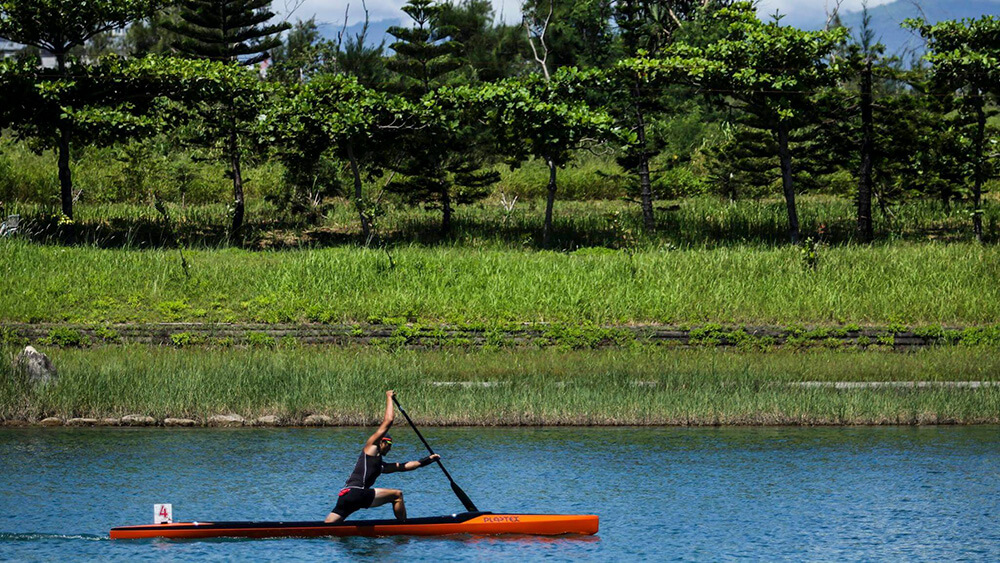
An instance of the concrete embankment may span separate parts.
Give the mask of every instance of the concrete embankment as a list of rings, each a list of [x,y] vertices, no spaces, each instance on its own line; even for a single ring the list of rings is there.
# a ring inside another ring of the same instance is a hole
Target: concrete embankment
[[[46,344],[60,346],[92,346],[122,344],[144,344],[182,347],[203,346],[240,346],[263,347],[293,344],[422,348],[538,347],[587,348],[609,348],[629,346],[637,343],[673,347],[700,347],[713,346],[755,348],[790,347],[849,347],[891,349],[911,349],[937,345],[1000,343],[1000,326],[972,327],[923,327],[919,328],[846,325],[798,327],[705,324],[699,326],[677,325],[578,326],[549,323],[514,323],[483,326],[400,324],[224,324],[200,323],[112,324],[108,325],[3,323],[4,340],[19,344]]]

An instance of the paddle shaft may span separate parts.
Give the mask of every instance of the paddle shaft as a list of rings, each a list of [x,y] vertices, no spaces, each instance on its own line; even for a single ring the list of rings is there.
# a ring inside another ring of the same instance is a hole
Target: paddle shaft
[[[439,459],[436,462],[450,482],[452,488],[456,495],[468,511],[473,512],[478,512],[478,509],[465,492],[456,483]],[[394,395],[392,399],[398,409],[402,414],[431,455],[434,455],[434,452],[429,444],[414,424],[406,412],[401,406]]]

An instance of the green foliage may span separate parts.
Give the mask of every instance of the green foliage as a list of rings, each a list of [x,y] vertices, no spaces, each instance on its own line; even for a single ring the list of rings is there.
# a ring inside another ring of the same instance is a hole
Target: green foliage
[[[41,339],[42,344],[66,348],[71,347],[83,347],[89,345],[89,339],[78,330],[64,327],[57,327],[50,330],[47,337]]]
[[[282,44],[276,35],[292,27],[286,22],[270,25],[264,25],[276,15],[270,11],[271,0],[181,0],[176,3],[180,8],[178,22],[165,22],[167,28],[178,36],[178,40],[173,43],[173,47],[185,56],[222,62],[239,62],[246,65],[254,65],[268,58],[268,51]]]
[[[522,69],[524,62],[521,56],[524,45],[524,31],[520,26],[497,22],[492,3],[488,0],[463,0],[455,2],[442,2],[438,4],[440,11],[434,16],[438,26],[448,30],[451,39],[460,45],[460,66],[452,76],[452,80],[459,83],[493,82],[516,74]]]
[[[29,339],[22,336],[16,331],[13,328],[5,326],[0,326],[0,347],[23,347],[29,343]]]
[[[298,20],[285,36],[284,41],[280,41],[269,50],[271,64],[267,67],[266,74],[267,79],[290,84],[302,82],[319,70],[321,63],[321,54],[323,47],[318,26],[314,16],[306,20]]]
[[[412,20],[412,27],[395,26],[388,28],[388,33],[396,39],[389,47],[397,54],[386,62],[388,67],[400,77],[402,90],[414,98],[424,96],[443,84],[444,77],[461,66],[459,55],[463,45],[451,39],[452,28],[444,24],[439,17],[445,7],[433,0],[409,0],[401,9]]]
[[[959,342],[964,345],[969,346],[986,346],[993,347],[1000,346],[1000,326],[996,326],[984,327],[970,327],[962,330],[959,336]]]
[[[800,227],[795,198],[804,191],[853,197],[859,130],[854,108],[860,70],[871,65],[876,81],[873,188],[884,236],[909,236],[921,230],[938,239],[959,238],[952,220],[930,229],[912,226],[931,197],[973,218],[975,237],[988,240],[998,218],[982,198],[996,172],[997,18],[911,25],[929,40],[928,65],[906,74],[882,55],[870,29],[862,29],[859,42],[844,46],[845,30],[807,31],[760,20],[748,3],[723,1],[528,2],[525,26],[492,25],[493,10],[485,0],[444,3],[414,0],[403,9],[414,25],[395,27],[392,55],[365,44],[363,35],[321,42],[315,20],[300,22],[280,46],[267,0],[193,0],[154,15],[154,0],[73,4],[64,0],[12,1],[0,2],[0,35],[60,54],[58,70],[42,69],[29,51],[0,63],[0,128],[22,143],[0,145],[0,202],[48,205],[61,200],[63,220],[47,209],[38,228],[43,236],[68,242],[88,231],[73,216],[73,202],[148,204],[155,199],[182,204],[221,201],[224,176],[233,182],[228,237],[238,244],[315,244],[304,230],[336,223],[324,239],[373,242],[443,240],[419,228],[420,220],[391,223],[395,207],[407,204],[442,210],[442,230],[450,231],[456,204],[483,202],[500,176],[504,202],[518,195],[523,208],[510,207],[500,224],[505,244],[538,245],[530,225],[537,207],[525,197],[547,194],[541,246],[577,247],[611,243],[606,219],[552,218],[552,200],[627,196],[641,199],[645,232],[655,227],[669,234],[648,237],[665,245],[772,241],[772,201],[765,199],[781,187],[792,237],[827,221],[806,209]],[[137,54],[159,52],[174,39],[185,46],[201,42],[200,56],[253,63],[267,49],[273,57],[268,85],[254,71],[230,65]],[[752,219],[726,209],[705,214],[700,204],[653,207],[654,199],[697,197],[706,192],[736,200],[753,197],[762,212]],[[245,196],[270,198],[253,209],[277,214],[260,218],[297,231],[267,234],[265,242],[242,230]],[[525,33],[538,40],[544,27],[553,81],[533,75]],[[460,231],[444,239],[494,245],[493,233]],[[120,45],[106,33],[139,18]],[[618,148],[619,167],[596,171],[612,147]],[[680,232],[696,211],[705,221],[693,232]],[[602,157],[577,159],[581,145],[602,150]],[[352,199],[355,225],[344,222],[351,206],[339,205],[345,196]],[[95,57],[104,51],[127,51],[132,57]],[[524,168],[499,173],[501,160]],[[188,40],[172,36],[168,29],[186,29]],[[492,200],[467,211],[477,217]],[[55,148],[58,159],[34,154]]]
[[[251,332],[246,335],[246,342],[249,347],[254,348],[259,348],[274,349],[277,345],[275,338],[265,333],[255,332]]]
[[[964,160],[971,164],[973,215],[973,227],[978,240],[983,240],[982,211],[981,207],[983,186],[988,179],[994,176],[998,153],[987,146],[996,143],[996,132],[987,130],[989,117],[996,114],[995,106],[1000,97],[1000,42],[996,41],[1000,33],[1000,17],[985,16],[980,19],[942,22],[932,26],[916,20],[908,20],[907,25],[918,30],[928,42],[928,53],[925,58],[931,63],[931,84],[936,92],[947,94],[958,93],[958,107],[961,118],[958,122],[959,139],[971,155]]]
[[[181,348],[192,345],[197,342],[197,337],[189,332],[182,332],[178,333],[174,333],[170,335],[170,341],[174,347]]]
[[[165,2],[161,0],[89,0],[83,3],[71,0],[5,0],[0,3],[0,37],[49,51],[59,57],[64,56],[70,48],[84,44],[88,39],[110,30],[123,28],[130,22],[151,14]]]
[[[820,251],[823,245],[821,241],[813,239],[812,237],[807,237],[802,243],[800,250],[803,266],[809,271],[817,271],[820,260]]]
[[[533,36],[538,37],[544,32],[544,43],[548,51],[547,64],[554,70],[573,67],[580,68],[601,68],[612,64],[619,53],[612,19],[614,3],[608,0],[529,0],[522,4],[522,11],[526,24]],[[519,28],[520,37],[523,42],[525,30]]]
[[[95,328],[93,334],[105,344],[112,343],[121,343],[121,337],[119,333],[110,327],[101,325]]]
[[[617,200],[626,195],[627,186],[623,175],[613,158],[609,155],[595,155],[587,151],[582,151],[576,155],[567,167],[559,171],[559,199],[564,200],[582,201]],[[550,172],[544,160],[530,159],[513,169],[506,165],[499,165],[500,179],[494,187],[494,195],[501,194],[508,198],[519,197],[518,204],[545,197]]]
[[[595,142],[611,136],[612,119],[606,112],[593,109],[579,97],[579,90],[591,79],[592,73],[581,73],[572,68],[555,73],[551,82],[536,75],[506,80],[496,84],[486,84],[464,92],[478,105],[499,146],[500,151],[514,167],[532,157],[552,161],[560,168],[567,165],[577,149],[587,142]]]
[[[549,324],[542,327],[540,339],[537,343],[541,346],[549,346],[564,350],[572,350],[595,349],[605,346],[628,347],[636,342],[635,334],[628,330],[584,325],[580,326],[574,326],[562,324]]]

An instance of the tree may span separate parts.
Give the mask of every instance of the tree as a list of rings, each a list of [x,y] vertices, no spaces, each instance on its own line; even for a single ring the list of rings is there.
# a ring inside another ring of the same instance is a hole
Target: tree
[[[400,140],[399,147],[402,156],[390,165],[401,176],[388,185],[389,190],[399,194],[412,204],[422,204],[442,210],[441,232],[446,235],[451,229],[454,205],[471,203],[487,196],[489,187],[500,179],[499,172],[484,169],[494,156],[486,150],[490,143],[487,131],[474,121],[475,107],[465,90],[441,87],[411,103],[421,110],[414,115],[415,125]]]
[[[173,47],[188,57],[233,64],[254,65],[268,58],[269,50],[282,44],[276,35],[292,27],[286,22],[264,26],[275,14],[268,9],[272,0],[180,0],[179,22],[166,22],[167,28],[179,36]],[[198,136],[203,144],[216,145],[221,138],[222,156],[229,166],[229,173],[233,182],[233,207],[231,233],[236,236],[242,228],[245,212],[242,170],[243,147],[242,138],[252,126],[263,104],[263,94],[260,84],[251,84],[245,75],[231,74],[233,91],[229,95],[197,103],[198,112],[206,127]]]
[[[161,6],[161,0],[95,0],[84,2],[73,0],[1,0],[0,5],[0,37],[50,52],[56,57],[58,79],[66,79],[71,71],[66,58],[71,49],[82,45],[93,37],[110,30],[122,28],[131,22],[148,16]],[[71,123],[61,117],[62,113],[58,106],[48,105],[47,109],[57,113],[49,119],[54,123],[54,135],[49,138],[58,155],[58,170],[63,214],[72,219],[73,214],[73,186],[70,165]],[[50,80],[47,73],[38,73],[38,80]]]
[[[543,32],[550,57],[547,62],[553,71],[565,67],[592,68],[607,68],[619,57],[615,43],[615,35],[612,19],[614,2],[610,0],[527,0],[522,5],[523,25],[529,29],[529,34],[539,35]]]
[[[762,188],[770,187],[777,167],[771,155],[775,152],[773,137],[765,131],[739,123],[730,123],[722,128],[720,139],[705,148],[704,153],[710,164],[709,183],[715,192],[734,202],[744,197],[757,197],[763,194]]]
[[[702,13],[711,13],[727,2],[703,0],[620,0],[615,4],[614,17],[619,29],[619,40],[626,59],[618,62],[613,71],[614,82],[623,88],[625,92],[615,92],[613,100],[620,123],[633,133],[631,140],[623,145],[623,155],[618,159],[621,166],[638,177],[643,223],[646,232],[655,229],[650,161],[659,151],[658,140],[649,134],[651,123],[686,96],[671,95],[688,71],[701,64],[686,65],[674,58],[675,51],[682,57],[697,56],[698,52],[681,43],[674,52],[665,52],[674,42],[675,33]],[[659,66],[653,76],[644,73],[649,65],[647,61],[661,57],[674,60],[665,66]]]
[[[466,81],[473,82],[479,81],[494,82],[516,74],[522,69],[525,63],[523,56],[523,43],[520,27],[496,22],[492,3],[488,0],[462,0],[441,4],[441,10],[436,17],[438,25],[450,30],[452,39],[462,45],[461,54],[462,65],[459,70],[463,75]]]
[[[439,18],[444,9],[442,5],[430,0],[410,0],[401,8],[411,19],[414,25],[410,27],[396,26],[388,28],[388,33],[396,39],[389,47],[397,54],[386,62],[388,67],[397,73],[401,81],[400,88],[412,98],[428,94],[436,87],[442,84],[446,76],[462,66],[458,56],[462,49],[462,44],[451,40],[452,28],[440,25]]]
[[[179,20],[179,7],[175,4],[170,4],[146,19],[136,21],[130,24],[121,39],[124,55],[132,57],[140,57],[148,54],[169,55],[173,52],[172,45],[177,39],[174,33],[167,29],[171,24],[176,24]]]
[[[397,53],[386,63],[400,78],[400,89],[409,100],[424,109],[419,115],[423,122],[402,140],[405,157],[394,163],[394,169],[403,176],[388,187],[414,203],[427,203],[442,210],[441,232],[446,233],[450,231],[454,203],[470,203],[485,196],[487,187],[499,179],[499,173],[482,170],[489,156],[482,150],[487,144],[486,131],[476,125],[471,117],[472,103],[468,96],[444,87],[447,77],[462,65],[459,56],[461,45],[449,39],[453,30],[437,25],[442,6],[429,0],[410,0],[402,9],[413,21],[414,27],[391,27],[388,32],[397,39],[390,47]]]
[[[874,43],[874,30],[870,27],[871,17],[867,8],[867,4],[863,4],[862,26],[854,60],[858,62],[860,67],[860,106],[862,134],[860,153],[859,183],[857,201],[857,234],[863,242],[871,242],[874,237],[872,214],[872,206],[874,134],[873,89],[873,67],[884,50],[884,46]]]
[[[919,31],[928,42],[928,53],[925,58],[932,64],[931,81],[937,93],[956,93],[960,110],[972,124],[971,139],[973,172],[973,227],[976,238],[981,242],[983,237],[982,218],[982,189],[985,182],[992,174],[992,155],[986,153],[988,111],[987,102],[991,100],[995,103],[1000,96],[1000,18],[985,16],[980,19],[942,22],[935,25],[930,25],[918,20],[908,20],[907,25]]]
[[[549,81],[535,75],[529,75],[520,79],[509,79],[495,85],[482,85],[474,92],[488,125],[494,133],[501,153],[515,166],[532,157],[544,160],[549,168],[549,177],[542,246],[548,247],[551,243],[553,206],[557,190],[557,170],[567,165],[573,159],[573,151],[589,141],[596,141],[608,135],[613,120],[604,112],[590,108],[588,104],[574,95],[588,77],[573,69],[562,69]]]
[[[800,237],[790,142],[792,132],[815,122],[815,116],[810,115],[812,95],[822,88],[832,85],[837,76],[827,63],[827,59],[836,46],[844,40],[847,30],[804,31],[781,25],[779,21],[761,22],[749,3],[741,3],[720,11],[719,16],[729,20],[727,37],[705,48],[705,58],[722,63],[721,74],[715,74],[715,90],[729,91],[729,99],[739,110],[752,114],[760,126],[772,132],[776,141],[781,165],[782,186],[789,223],[789,238],[797,244]]]
[[[322,48],[320,31],[314,17],[307,20],[298,20],[286,35],[282,43],[272,48],[270,52],[271,63],[267,70],[267,79],[287,83],[305,82],[306,76],[317,70],[321,61],[320,53]]]
[[[363,189],[365,178],[378,177],[397,156],[399,138],[413,125],[412,108],[400,98],[363,88],[352,76],[322,74],[304,84],[293,85],[287,94],[277,97],[273,109],[268,113],[264,135],[276,142],[279,154],[288,168],[308,177],[323,155],[328,152],[349,164],[354,184],[354,198],[364,237],[369,242],[373,234],[371,207]]]
[[[377,45],[368,42],[369,24],[369,13],[365,1],[362,0],[364,20],[360,31],[349,36],[346,32],[348,14],[345,13],[344,27],[337,33],[336,40],[325,43],[322,53],[324,60],[322,71],[343,74],[355,77],[360,84],[368,88],[383,89],[391,80],[383,54],[386,40],[381,38]]]
[[[839,167],[856,171],[857,189],[855,196],[856,212],[855,236],[862,242],[872,242],[874,235],[873,202],[879,190],[878,182],[884,183],[893,165],[886,157],[900,142],[892,142],[892,134],[888,132],[902,125],[886,120],[894,103],[893,97],[904,95],[902,85],[903,72],[895,66],[899,63],[896,58],[884,56],[884,46],[876,42],[867,5],[863,4],[860,27],[847,44],[837,48],[831,58],[843,69],[839,86],[825,91],[816,100],[819,111],[823,116],[821,136],[827,152]],[[841,27],[839,18],[833,17],[834,26]],[[909,116],[906,123],[913,123],[914,116]],[[901,154],[903,161],[910,157]]]
[[[270,11],[271,0],[179,0],[179,22],[165,22],[168,28],[179,36],[173,46],[179,52],[189,57],[226,62],[239,62],[246,65],[253,65],[269,58],[269,50],[282,45],[278,34],[291,28],[291,24],[284,22],[276,24],[264,25],[276,15]]]

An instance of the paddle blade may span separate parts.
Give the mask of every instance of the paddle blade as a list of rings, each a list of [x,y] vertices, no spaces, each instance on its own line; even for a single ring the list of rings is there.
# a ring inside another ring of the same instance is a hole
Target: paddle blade
[[[479,511],[475,505],[462,489],[453,481],[451,481],[451,486],[456,495],[465,507],[467,511],[472,512],[477,512]]]

